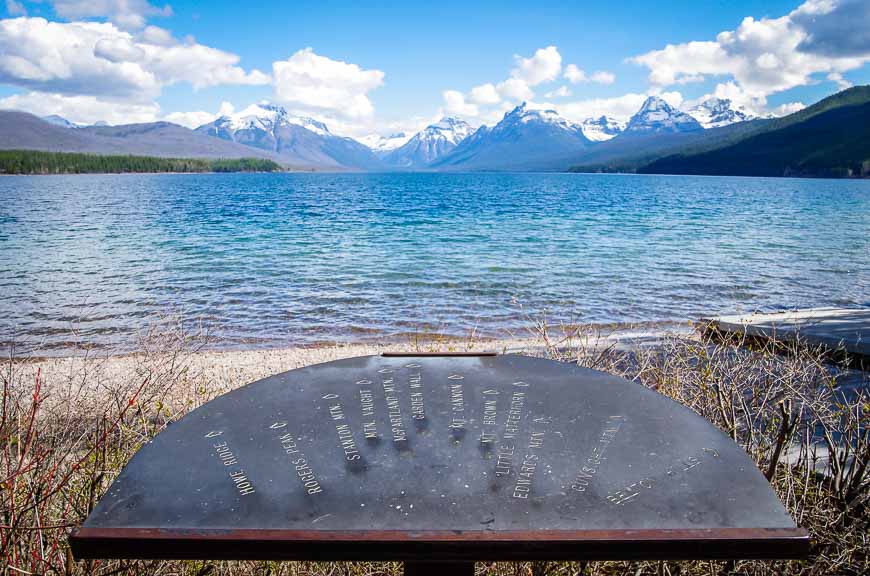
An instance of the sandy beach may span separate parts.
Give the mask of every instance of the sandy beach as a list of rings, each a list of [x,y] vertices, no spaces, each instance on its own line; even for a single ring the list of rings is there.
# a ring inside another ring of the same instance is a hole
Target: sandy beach
[[[437,339],[408,342],[339,344],[310,347],[256,348],[229,350],[210,349],[210,343],[182,341],[164,334],[142,342],[141,352],[117,354],[104,350],[88,353],[73,350],[69,355],[60,357],[21,359],[15,362],[14,381],[23,386],[31,386],[38,374],[47,404],[74,401],[85,409],[93,403],[105,402],[107,394],[128,393],[148,378],[147,389],[159,389],[164,402],[172,398],[173,409],[180,410],[259,379],[289,370],[345,358],[381,354],[387,352],[492,352],[546,356],[556,354],[574,356],[612,350],[627,351],[652,348],[671,337],[695,338],[695,333],[689,322],[682,324],[623,326],[587,326],[541,332],[523,338],[501,339]]]

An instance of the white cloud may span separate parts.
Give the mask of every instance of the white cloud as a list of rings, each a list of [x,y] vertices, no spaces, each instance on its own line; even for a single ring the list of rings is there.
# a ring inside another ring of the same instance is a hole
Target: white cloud
[[[730,82],[720,83],[715,86],[712,96],[722,99],[727,99],[731,100],[733,104],[739,107],[743,107],[754,113],[761,113],[766,104],[766,97],[760,96],[754,96],[748,93],[734,81],[728,81]],[[707,98],[705,96],[700,99],[702,101]]]
[[[497,87],[498,92],[503,98],[517,102],[531,100],[535,95],[524,80],[512,77],[498,84]]]
[[[562,103],[555,106],[558,112],[567,119],[578,123],[588,118],[596,118],[604,115],[620,121],[626,121],[637,112],[647,98],[653,94],[628,93],[617,97],[588,99]],[[669,92],[658,92],[656,95],[662,98],[672,106],[679,108],[683,101],[681,93],[674,91]]]
[[[163,28],[151,25],[144,28],[139,34],[139,38],[144,42],[155,45],[162,46],[171,46],[176,42],[169,31]]]
[[[27,14],[26,9],[22,3],[15,0],[6,0],[6,8],[9,15],[14,16],[23,16]]]
[[[495,84],[487,83],[473,87],[467,95],[455,90],[448,90],[443,93],[446,113],[475,118],[486,123],[497,122],[520,102],[532,102],[535,96],[533,87],[557,80],[562,72],[562,58],[556,46],[548,46],[536,50],[531,57],[514,56],[515,65],[511,70],[508,78]],[[565,97],[571,95],[568,87],[562,86],[547,93],[546,97]],[[614,78],[612,74],[605,72],[598,72],[595,81],[603,83],[613,82]],[[575,65],[570,65],[565,69],[568,76],[575,72],[582,73]]]
[[[356,65],[318,55],[310,47],[298,51],[285,61],[273,62],[274,85],[276,97],[283,102],[312,109],[326,111],[349,118],[358,118],[371,116],[375,110],[368,96],[368,92],[382,85],[384,74],[381,70],[365,70]]]
[[[205,124],[211,123],[219,117],[231,115],[235,110],[233,105],[227,101],[223,101],[217,113],[212,113],[204,111],[178,112],[174,112],[166,115],[163,119],[170,122],[194,129]]]
[[[587,78],[585,72],[574,64],[569,64],[565,69],[564,76],[567,80],[573,84],[575,84],[587,81]]]
[[[826,78],[830,81],[835,82],[840,90],[844,90],[853,86],[853,84],[844,78],[841,73],[837,72],[830,72]]]
[[[590,79],[592,82],[604,85],[609,85],[615,83],[615,76],[613,73],[605,71],[596,71],[591,75]]]
[[[697,41],[672,45],[634,57],[628,60],[650,69],[649,80],[653,85],[662,87],[715,77],[725,80],[720,86],[734,84],[743,100],[763,107],[768,95],[815,82],[815,75],[823,74],[840,88],[847,86],[842,74],[870,62],[870,4],[865,0],[809,0],[787,15],[779,18],[760,18],[746,17],[736,29],[720,32],[713,41]]]
[[[563,77],[573,84],[592,82],[604,85],[609,85],[615,83],[615,75],[607,71],[594,71],[591,75],[587,75],[585,71],[574,64],[569,64],[565,69]]]
[[[631,117],[640,107],[646,99],[648,95],[636,93],[628,93],[618,97],[587,99],[559,104],[558,111],[566,118],[575,122],[581,122],[588,118],[595,118],[605,115],[623,121]]]
[[[488,105],[486,104],[496,104],[500,102],[501,98],[495,86],[491,83],[488,83],[472,88],[469,99],[476,104]]]
[[[479,109],[475,104],[467,103],[462,93],[454,90],[447,90],[442,93],[444,104],[444,110],[446,114],[453,116],[465,116],[474,117],[479,114]]]
[[[545,98],[558,98],[567,97],[571,95],[571,91],[565,86],[561,86],[557,89],[549,92],[545,94]]]
[[[227,116],[231,115],[235,112],[235,108],[230,102],[226,101],[222,101],[221,105],[220,105],[218,113],[218,117]]]
[[[62,18],[73,20],[85,18],[104,17],[125,29],[137,29],[144,26],[147,18],[151,16],[172,16],[172,10],[169,5],[158,7],[151,4],[146,0],[52,0],[51,3],[54,7],[56,14]]]
[[[524,58],[515,54],[516,67],[511,72],[512,78],[519,79],[529,86],[535,86],[542,83],[552,81],[558,78],[562,65],[562,58],[556,46],[549,46],[537,50],[533,56],[529,58]]]
[[[39,92],[68,95],[92,95],[107,100],[127,100],[139,103],[156,98],[164,86],[181,82],[188,82],[195,88],[226,84],[264,84],[269,82],[268,76],[256,70],[248,72],[237,66],[239,59],[236,55],[196,43],[153,44],[143,37],[136,37],[110,23],[84,22],[60,23],[47,21],[41,17],[0,20],[0,82]]]
[[[28,92],[21,94],[16,94],[0,99],[0,108],[21,110],[40,116],[57,114],[75,123],[91,124],[102,121],[114,124],[153,122],[159,118],[161,108],[155,103],[128,103],[101,99],[91,95],[80,95],[70,96],[58,94],[35,92]]]
[[[799,111],[807,107],[806,105],[800,102],[791,102],[779,106],[770,111],[773,115],[778,117],[788,115]]]
[[[196,89],[219,85],[264,85],[270,82],[272,78],[258,70],[247,71],[237,66],[239,59],[237,55],[197,43],[184,42],[171,45],[159,45],[144,43],[138,44],[145,52],[145,67],[155,73],[162,83],[169,84],[184,82],[189,83]]]
[[[677,91],[663,92],[654,91],[656,92],[651,92],[651,95],[655,95],[661,98],[672,107],[678,109],[683,105],[684,99],[681,93]]]

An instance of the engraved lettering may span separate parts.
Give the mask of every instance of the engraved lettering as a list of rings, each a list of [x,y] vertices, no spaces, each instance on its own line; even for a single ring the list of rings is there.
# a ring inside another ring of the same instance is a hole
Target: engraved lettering
[[[403,442],[407,441],[407,435],[402,418],[400,403],[395,389],[394,379],[391,377],[382,379],[382,384],[386,402],[391,434],[394,442]]]
[[[526,397],[526,393],[522,391],[514,391],[511,397],[509,410],[506,417],[503,438],[508,439],[514,439],[519,432],[520,425],[523,415],[523,409]]]
[[[690,455],[673,464],[666,466],[664,473],[656,477],[646,476],[629,485],[617,490],[611,490],[605,499],[616,505],[624,505],[638,498],[641,493],[641,489],[648,490],[654,489],[660,482],[664,482],[678,480],[678,476],[685,475],[693,468],[702,464],[704,458],[719,458],[717,450],[703,447],[697,455]]]
[[[214,450],[224,467],[237,467],[234,469],[227,469],[228,477],[232,480],[237,491],[243,496],[249,495],[255,493],[255,489],[250,480],[246,477],[235,456],[226,441],[211,444]]]
[[[497,476],[510,476],[512,469],[512,460],[515,450],[514,445],[509,445],[501,444],[498,449],[495,472]]]
[[[335,423],[335,428],[338,435],[340,445],[348,462],[361,460],[361,455],[355,443],[352,432],[348,424],[344,423],[345,417],[341,403],[336,403],[329,406],[328,410],[330,417]]]
[[[527,450],[517,475],[517,479],[514,488],[512,496],[518,499],[528,499],[529,495],[532,491],[532,486],[535,474],[541,461],[541,456],[536,452],[543,447],[546,434],[546,428],[540,428],[550,423],[549,418],[541,417],[533,418],[533,421],[539,428],[535,430],[530,431]]]
[[[337,424],[336,427],[341,446],[348,461],[359,460],[361,457],[355,443],[350,427],[346,424]]]
[[[411,406],[411,414],[413,419],[418,420],[424,420],[426,417],[425,413],[424,400],[422,389],[422,373],[418,371],[409,375],[409,382]],[[406,367],[419,368],[418,364],[410,364]]]
[[[464,396],[462,384],[450,384],[450,400],[452,416],[452,420],[449,426],[451,428],[464,428],[466,423],[464,416]]]
[[[362,413],[363,418],[368,418],[369,420],[363,422],[363,429],[364,437],[368,440],[377,440],[379,436],[375,419],[374,394],[371,389],[363,387],[359,391],[359,395]],[[364,386],[368,386],[372,382],[365,380],[360,382],[364,383]]]
[[[613,441],[625,421],[625,417],[620,415],[608,416],[597,442],[590,454],[583,462],[580,470],[576,475],[571,485],[571,489],[577,492],[585,492],[591,481],[598,472],[600,466],[606,458],[606,453],[608,448]]]
[[[292,434],[287,433],[277,438],[278,439],[284,452],[293,457],[290,461],[297,477],[308,495],[314,495],[324,492],[315,474],[311,469],[307,460],[303,452],[299,448],[296,440]]]

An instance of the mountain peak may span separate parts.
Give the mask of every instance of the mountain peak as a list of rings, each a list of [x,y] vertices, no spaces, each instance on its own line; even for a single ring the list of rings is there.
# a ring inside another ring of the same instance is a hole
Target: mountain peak
[[[649,96],[644,102],[638,112],[639,113],[662,111],[672,111],[673,109],[665,100],[657,96]]]
[[[693,117],[705,128],[712,128],[724,126],[735,123],[754,119],[757,117],[742,107],[734,106],[730,99],[719,98],[714,96],[706,99],[687,111]]]
[[[526,102],[524,102],[505,114],[502,120],[492,129],[497,130],[504,130],[511,126],[519,123],[524,124],[545,124],[554,125],[566,130],[577,131],[579,127],[561,116],[557,111],[552,109],[530,108]]]
[[[581,128],[585,136],[592,141],[604,141],[609,140],[621,133],[626,128],[626,123],[604,115],[597,118],[588,118],[581,123]]]
[[[77,128],[78,126],[65,118],[56,114],[45,116],[41,119],[51,124],[65,128]]]
[[[461,119],[454,116],[444,116],[439,121],[426,127],[429,128],[436,126],[440,128],[452,128],[456,126],[470,126],[470,124],[464,120]]]
[[[588,148],[590,141],[584,134],[580,126],[569,121],[551,109],[534,108],[524,102],[505,114],[502,120],[491,128],[482,126],[460,144],[454,151],[433,163],[433,167],[451,169],[484,169],[488,170],[551,169],[572,158]]]
[[[359,138],[358,140],[377,154],[386,154],[402,146],[409,140],[410,136],[404,132],[396,132],[387,136],[383,136],[379,134],[372,134]]]
[[[703,130],[701,124],[691,116],[674,108],[663,99],[657,96],[649,96],[638,111],[630,120],[625,132],[633,134],[652,134],[685,132]]]
[[[443,117],[437,122],[426,127],[389,154],[386,158],[387,162],[394,165],[404,167],[416,167],[425,166],[451,151],[474,131],[471,125],[465,121],[454,117]]]
[[[259,130],[267,132],[271,132],[283,125],[297,125],[320,135],[331,135],[327,125],[311,117],[290,115],[284,107],[266,101],[262,101],[257,104],[253,104],[238,112],[220,117],[215,124],[233,131],[244,130]]]

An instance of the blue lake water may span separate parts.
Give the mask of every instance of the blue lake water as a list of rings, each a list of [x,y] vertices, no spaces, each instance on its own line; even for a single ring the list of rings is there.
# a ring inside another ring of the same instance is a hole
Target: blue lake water
[[[0,177],[0,349],[13,342],[48,353],[61,352],[73,342],[129,347],[137,333],[163,314],[182,314],[188,323],[200,322],[226,346],[277,345],[406,337],[416,331],[497,336],[525,328],[544,313],[550,322],[631,322],[681,320],[712,313],[795,307],[870,305],[870,181],[551,174],[233,174],[225,175],[131,175]]]

